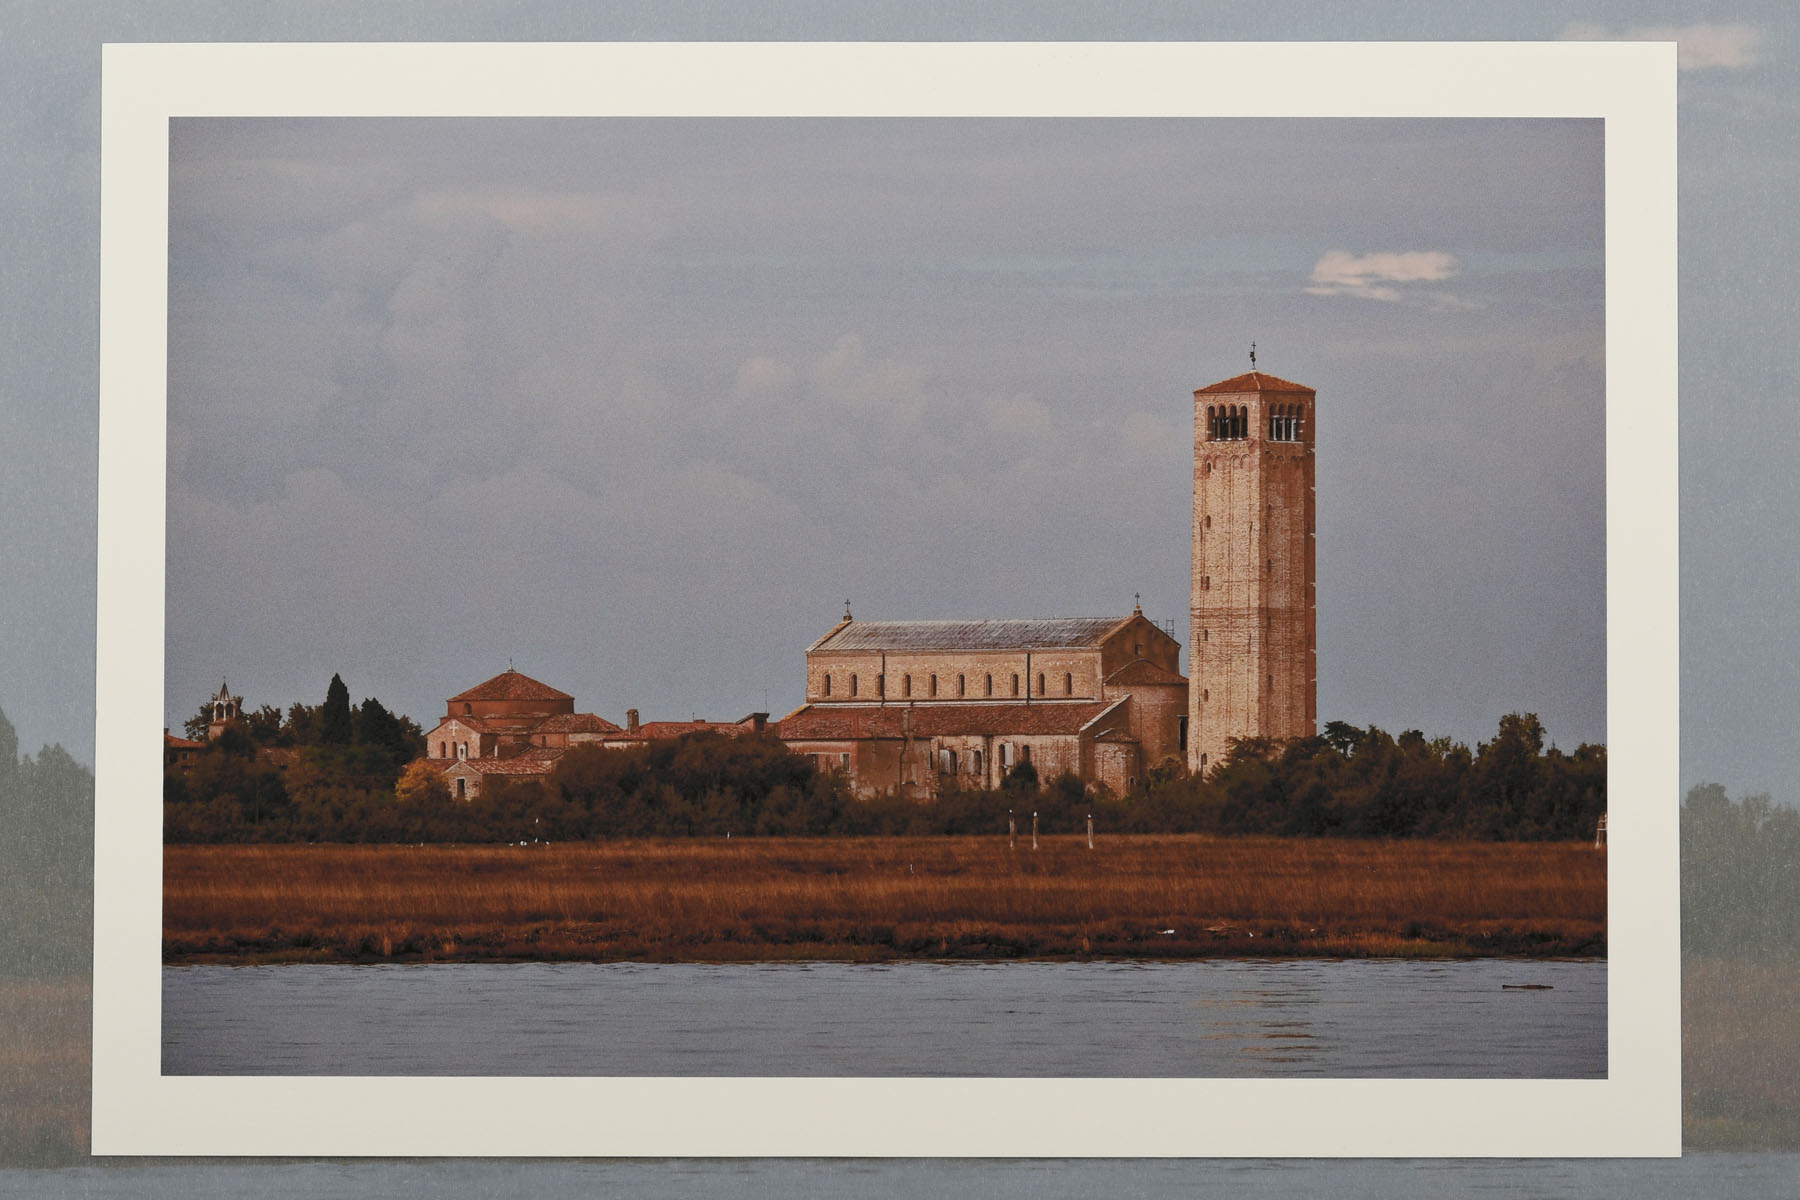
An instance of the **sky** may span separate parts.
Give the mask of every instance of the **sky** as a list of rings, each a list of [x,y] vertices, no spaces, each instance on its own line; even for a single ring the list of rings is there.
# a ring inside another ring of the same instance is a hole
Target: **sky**
[[[1800,558],[1800,480],[1790,468],[1800,429],[1800,349],[1793,344],[1800,264],[1790,197],[1800,190],[1795,10],[1780,0],[1533,0],[1493,7],[1291,3],[1227,9],[1156,3],[985,5],[950,10],[904,3],[837,6],[791,0],[750,8],[702,2],[369,4],[347,0],[273,9],[190,0],[150,0],[135,6],[27,3],[9,8],[0,51],[0,194],[0,332],[10,349],[0,368],[0,704],[27,749],[56,741],[92,761],[95,447],[97,373],[100,42],[141,40],[574,39],[1481,39],[1674,38],[1680,47],[1681,438],[1681,638],[1681,789],[1705,781],[1800,800],[1800,741],[1789,732],[1800,703],[1800,610],[1791,564]],[[847,593],[867,616],[978,612],[1109,611],[1140,590],[1153,614],[1181,625],[1184,499],[1146,476],[1097,480],[1080,497],[1117,506],[1155,489],[1134,518],[1165,520],[1176,543],[1151,553],[1103,542],[1098,561],[1023,580],[988,558],[956,575],[971,590],[957,605],[925,570],[977,558],[968,513],[919,560],[878,557],[882,575],[858,574],[858,538],[811,555],[768,629],[735,626],[762,661],[707,673],[719,689],[660,693],[623,672],[641,644],[679,655],[690,644],[663,631],[696,621],[702,592],[679,593],[656,578],[593,567],[588,581],[659,595],[654,617],[590,605],[572,636],[501,647],[474,617],[411,602],[369,625],[387,639],[383,657],[320,649],[318,661],[246,659],[221,627],[215,653],[198,651],[163,719],[177,724],[225,673],[254,702],[321,697],[330,671],[343,669],[353,688],[428,718],[447,693],[515,659],[614,719],[623,703],[652,708],[780,707],[782,687],[797,690],[801,649],[836,616]],[[1013,365],[1063,350],[1050,333],[967,376],[888,328],[862,327],[851,311],[787,342],[735,347],[737,358],[643,370],[634,380],[673,389],[678,367],[723,404],[744,362],[764,356],[793,370],[798,392],[846,334],[859,335],[865,372],[918,370],[920,386],[945,407],[966,396],[1034,399],[1065,447],[1101,391],[1172,429],[1184,426],[1187,389],[1239,369],[1253,338],[1268,369],[1318,387],[1325,414],[1361,403],[1390,381],[1374,363],[1337,362],[1286,307],[1284,321],[1249,304],[1219,317],[1196,308],[1161,345],[1129,343],[1141,372],[1095,366],[1080,378],[1105,380],[1069,404]],[[1409,337],[1458,318],[1421,300],[1431,288],[1466,297],[1492,265],[1459,241],[1417,228],[1301,231],[1265,266],[1302,291],[1326,255],[1450,254],[1459,273],[1443,281],[1350,280],[1417,294],[1385,304],[1365,296],[1306,297],[1372,323],[1398,305]],[[1332,614],[1368,609],[1357,558],[1321,559],[1323,713],[1404,726],[1406,695],[1372,658],[1350,664]],[[1320,481],[1346,503],[1357,498],[1351,469],[1372,428],[1341,423],[1320,442]],[[250,484],[197,478],[182,486],[248,521]],[[1428,647],[1444,642],[1442,609],[1378,613]],[[489,509],[489,553],[562,572],[573,555],[503,547]],[[1481,737],[1489,715],[1432,708],[1415,723]],[[1584,736],[1540,694],[1529,697],[1564,745]],[[267,497],[286,494],[291,443],[263,473]],[[917,547],[926,534],[891,520],[864,534]],[[986,541],[987,554],[1023,556],[1029,530]],[[489,602],[498,624],[524,592],[523,577]],[[1123,452],[1096,436],[1076,446],[1090,464]],[[344,464],[337,476],[351,496],[379,494]],[[1466,574],[1432,584],[1479,590]],[[416,494],[400,530],[421,523]],[[303,346],[295,344],[284,369],[299,372]],[[731,590],[767,608],[737,576]],[[1501,680],[1490,699],[1526,688]],[[672,290],[672,274],[637,279]],[[321,619],[288,605],[296,624]],[[228,586],[256,589],[240,571]]]
[[[851,607],[871,619],[1129,614],[1135,598],[1187,642],[1193,389],[1258,366],[1317,388],[1321,717],[1479,740],[1509,711],[1536,711],[1562,745],[1605,740],[1602,127],[1595,121],[184,120],[171,130],[167,723],[177,728],[226,677],[250,706],[320,700],[331,675],[428,725],[446,698],[513,664],[612,720],[783,714],[802,700],[804,647]]]

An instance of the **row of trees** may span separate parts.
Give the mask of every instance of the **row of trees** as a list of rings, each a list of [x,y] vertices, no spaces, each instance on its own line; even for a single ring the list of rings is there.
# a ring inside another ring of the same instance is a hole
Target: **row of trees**
[[[228,726],[219,740],[229,752],[248,757],[258,748],[362,748],[381,751],[400,766],[424,752],[423,730],[408,717],[390,712],[378,699],[368,698],[352,708],[348,689],[338,674],[333,673],[323,704],[309,705],[296,701],[285,711],[267,704]],[[211,721],[210,705],[203,703],[198,712],[184,723],[189,738],[203,738]]]
[[[1800,810],[1773,803],[1765,793],[1733,801],[1719,784],[1704,784],[1689,791],[1683,803],[1680,826],[1682,943],[1685,957],[1790,959],[1800,953]]]
[[[394,805],[396,784],[407,764],[425,753],[423,731],[410,718],[391,712],[377,699],[367,698],[353,708],[341,677],[334,673],[321,705],[292,704],[286,712],[267,705],[226,727],[188,767],[164,772],[165,840],[175,842],[274,840],[367,840],[352,834],[360,823],[380,828]],[[211,714],[206,706],[185,724],[191,735],[204,733]]]
[[[1494,739],[1473,750],[1444,737],[1429,738],[1415,729],[1394,737],[1374,726],[1361,730],[1338,721],[1329,723],[1321,736],[1276,744],[1258,738],[1238,741],[1228,762],[1204,781],[1174,780],[1150,788],[1162,811],[1182,809],[1191,795],[1223,831],[1281,834],[1467,838],[1490,840],[1563,840],[1591,838],[1606,806],[1606,758],[1604,746],[1584,744],[1571,753],[1545,747],[1546,731],[1534,713],[1503,716]]]
[[[20,754],[16,731],[4,712],[0,712],[0,899],[0,975],[19,974],[46,977],[77,976],[89,970],[92,921],[93,775],[58,744],[43,745],[35,755]]]
[[[772,735],[729,737],[702,733],[631,750],[578,745],[562,757],[547,782],[490,779],[476,802],[456,803],[433,765],[367,757],[390,743],[310,744],[284,772],[222,744],[167,780],[166,835],[173,841],[266,840],[369,841],[503,841],[655,836],[992,833],[1005,831],[1010,816],[1022,831],[1035,812],[1041,833],[1080,832],[1090,814],[1108,832],[1195,832],[1529,840],[1590,838],[1607,801],[1605,749],[1586,745],[1569,754],[1544,746],[1545,732],[1535,715],[1515,714],[1502,719],[1496,737],[1473,750],[1447,739],[1330,724],[1321,736],[1278,743],[1256,738],[1238,741],[1229,760],[1202,779],[1168,767],[1126,796],[1100,795],[1069,774],[1043,781],[1024,763],[997,789],[950,789],[927,801],[853,799],[841,773],[818,773],[811,757],[793,755]],[[401,727],[415,747],[417,727],[400,717]]]

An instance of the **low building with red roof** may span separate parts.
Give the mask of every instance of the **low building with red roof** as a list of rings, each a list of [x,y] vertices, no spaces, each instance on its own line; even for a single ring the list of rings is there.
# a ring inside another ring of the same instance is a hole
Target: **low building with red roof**
[[[768,713],[753,713],[737,722],[725,723],[700,720],[640,722],[637,709],[629,710],[625,728],[590,713],[574,712],[574,697],[510,668],[504,673],[449,698],[445,715],[427,736],[427,760],[442,769],[456,799],[474,799],[488,779],[547,779],[559,758],[572,746],[592,743],[617,750],[707,731],[733,736],[766,729]]]

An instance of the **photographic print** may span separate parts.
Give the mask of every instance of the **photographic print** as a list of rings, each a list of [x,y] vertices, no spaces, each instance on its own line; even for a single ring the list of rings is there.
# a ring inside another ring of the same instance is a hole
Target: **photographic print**
[[[1364,1081],[1418,1104],[1436,1081],[1619,1081],[1608,791],[1617,761],[1616,565],[1615,367],[1606,120],[1573,116],[982,114],[189,115],[176,105],[167,126],[165,505],[156,1075],[185,1087],[380,1076],[412,1095],[433,1076],[502,1094],[535,1078],[665,1081],[673,1098],[785,1081],[812,1102],[885,1079],[934,1080],[979,1108],[989,1096],[1245,1081]]]

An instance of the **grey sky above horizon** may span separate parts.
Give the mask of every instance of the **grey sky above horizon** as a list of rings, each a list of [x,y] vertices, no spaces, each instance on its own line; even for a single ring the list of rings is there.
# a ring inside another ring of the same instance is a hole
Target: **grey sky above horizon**
[[[635,0],[600,7],[544,1],[519,5],[369,6],[344,0],[278,8],[150,0],[129,9],[78,2],[17,8],[0,43],[0,106],[5,277],[0,314],[9,349],[0,401],[1,606],[10,636],[0,642],[0,703],[25,749],[59,741],[83,762],[93,758],[95,454],[98,331],[99,65],[94,47],[107,41],[942,39],[1489,40],[1615,37],[1678,40],[1681,381],[1681,790],[1706,780],[1790,802],[1800,798],[1800,745],[1789,732],[1800,703],[1800,643],[1792,565],[1800,556],[1800,479],[1790,464],[1800,433],[1800,349],[1789,335],[1800,296],[1800,229],[1786,200],[1800,185],[1800,150],[1791,133],[1800,108],[1796,10],[1777,0],[1599,0],[1576,11],[1550,0],[1426,11],[1295,1],[1232,9],[1166,6],[1153,0],[962,7],[771,4],[751,15],[739,6]],[[1186,388],[1239,365],[1244,335],[1197,328],[1186,360],[1155,386],[1179,408]],[[1327,405],[1351,382],[1306,374],[1273,326],[1263,325],[1264,363],[1318,386]],[[437,705],[442,685],[429,684],[404,706]],[[835,615],[833,588],[820,586],[823,621]],[[864,340],[877,362],[900,357]],[[813,360],[836,344],[821,335]]]
[[[1602,130],[1592,121],[180,120],[172,126],[167,723],[177,728],[226,675],[250,705],[320,701],[330,674],[429,725],[446,697],[514,663],[612,720],[783,713],[801,700],[802,650],[851,603],[871,619],[1127,614],[1134,598],[1186,640],[1193,388],[1244,371],[1253,339],[1261,368],[1319,390],[1320,717],[1481,740],[1511,710],[1537,711],[1559,745],[1605,740]]]

